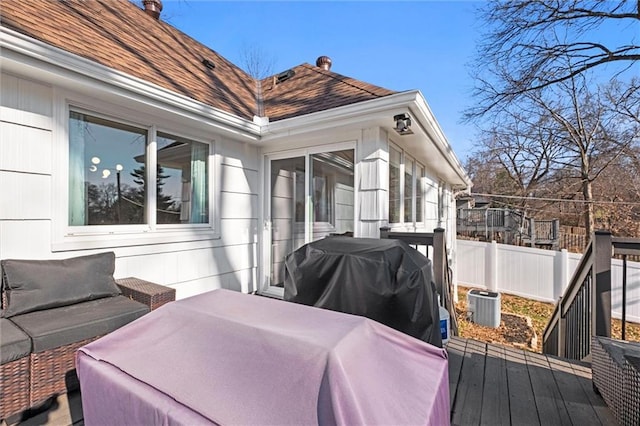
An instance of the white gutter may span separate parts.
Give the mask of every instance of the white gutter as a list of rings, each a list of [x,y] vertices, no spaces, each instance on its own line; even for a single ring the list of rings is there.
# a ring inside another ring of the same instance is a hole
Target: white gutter
[[[5,27],[0,27],[0,47],[3,61],[13,61],[17,64],[26,62],[24,58],[19,58],[15,54],[21,55],[32,60],[32,66],[42,69],[36,62],[46,63],[60,69],[48,71],[57,77],[72,81],[77,84],[79,77],[89,84],[101,83],[105,89],[120,89],[119,95],[132,98],[132,94],[138,95],[134,99],[165,110],[168,106],[173,108],[176,114],[183,115],[187,112],[194,118],[207,121],[214,127],[225,132],[230,132],[238,137],[255,141],[260,138],[261,130],[259,125],[185,96],[138,78],[39,41]]]
[[[411,92],[402,92],[397,94],[389,95],[381,98],[365,101],[291,118],[280,120],[262,126],[262,141],[267,142],[276,138],[338,127],[344,125],[352,125],[359,122],[374,120],[380,118],[392,119],[388,114],[390,110],[407,108],[410,103],[415,99],[415,94]]]
[[[419,123],[426,123],[425,133],[430,136],[433,143],[452,168],[466,184],[465,188],[470,188],[472,184],[471,178],[468,175],[453,150],[440,126],[421,92],[416,91],[415,108],[410,108],[412,112],[416,115]]]

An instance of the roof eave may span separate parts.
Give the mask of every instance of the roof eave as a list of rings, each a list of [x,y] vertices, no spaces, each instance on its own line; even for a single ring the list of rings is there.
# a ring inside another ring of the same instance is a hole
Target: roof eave
[[[417,95],[414,104],[410,109],[431,140],[453,171],[460,180],[454,186],[455,189],[466,189],[472,187],[472,182],[454,151],[440,126],[421,92],[416,91]]]
[[[133,98],[139,102],[163,109],[172,108],[175,113],[181,115],[188,115],[196,119],[205,120],[215,129],[245,140],[254,141],[260,138],[260,126],[250,121],[149,82],[39,41],[3,26],[0,29],[0,46],[3,68],[13,67],[26,69],[35,67],[44,71],[43,65],[48,65],[49,77],[60,84],[65,82],[73,86],[83,84],[94,86],[99,85],[102,89],[114,92],[124,97]]]

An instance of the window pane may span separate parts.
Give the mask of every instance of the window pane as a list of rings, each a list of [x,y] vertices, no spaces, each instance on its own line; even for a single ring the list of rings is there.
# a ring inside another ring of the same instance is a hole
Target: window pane
[[[69,123],[69,225],[74,226],[93,225],[138,224],[145,223],[145,162],[146,130],[71,111]]]
[[[305,218],[305,157],[296,157],[271,161],[271,211],[272,231],[271,240],[272,248],[271,285],[282,287],[284,282],[285,260],[286,255],[305,244],[304,222]]]
[[[413,212],[412,208],[413,192],[413,167],[414,163],[413,160],[405,156],[404,167],[404,222],[408,223],[413,222]]]
[[[161,133],[157,134],[157,175],[156,179],[157,187],[156,199],[157,219],[157,224],[204,223],[209,223],[209,172],[208,167],[209,145]]]
[[[389,223],[396,223],[400,222],[400,210],[401,200],[400,196],[401,192],[400,181],[400,152],[390,146],[389,161]]]
[[[312,239],[314,240],[322,238],[332,233],[354,232],[354,150],[344,150],[332,152],[320,153],[312,155],[311,198],[313,207],[312,228]]]
[[[423,202],[424,184],[423,180],[424,174],[424,168],[416,163],[416,222],[423,222],[424,220],[423,216],[424,208]]]

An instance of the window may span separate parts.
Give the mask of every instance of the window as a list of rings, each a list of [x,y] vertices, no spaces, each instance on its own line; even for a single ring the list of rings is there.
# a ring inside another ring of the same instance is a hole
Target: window
[[[210,151],[207,144],[191,141],[166,134],[159,133],[157,139],[157,172],[156,177],[157,187],[156,200],[157,222],[161,224],[184,223],[208,223],[209,218],[208,181],[208,172],[207,159]]]
[[[410,224],[424,222],[424,209],[423,202],[424,184],[423,180],[425,168],[412,158],[404,152],[390,145],[389,156],[389,223],[403,224],[401,223]]]
[[[424,185],[424,168],[420,164],[416,164],[416,207],[415,222],[419,223],[424,222],[424,210],[423,195],[425,190]]]
[[[413,221],[413,210],[412,206],[414,194],[414,184],[413,173],[414,163],[412,159],[405,155],[404,164],[404,222],[408,223]]]
[[[210,198],[209,144],[194,141],[165,133],[153,134],[147,129],[71,110],[69,117],[69,185],[68,226],[80,226],[111,225],[148,225],[209,224]],[[148,155],[148,140],[154,140],[156,149],[153,156]]]
[[[401,177],[400,173],[401,157],[401,152],[390,146],[389,159],[389,223],[400,223],[400,214],[402,205],[401,200]]]

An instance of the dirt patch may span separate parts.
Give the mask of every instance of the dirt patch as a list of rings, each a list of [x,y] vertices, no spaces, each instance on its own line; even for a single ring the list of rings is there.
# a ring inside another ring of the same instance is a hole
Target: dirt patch
[[[484,326],[471,322],[466,319],[466,304],[459,303],[456,307],[459,328],[461,337],[471,338],[489,343],[496,343],[537,351],[538,338],[529,318],[509,313],[501,313],[501,321],[500,326],[496,328]]]
[[[466,293],[469,289],[459,286],[459,301],[456,305],[456,317],[458,321],[459,336],[486,342],[505,345],[537,352],[541,352],[541,334],[544,326],[553,309],[553,305],[544,303],[526,300],[505,294],[501,294],[501,319],[500,326],[496,328],[484,326],[472,322],[467,319]],[[521,306],[524,302],[528,306]],[[536,331],[536,327],[541,329]]]
[[[491,343],[497,343],[541,353],[543,332],[554,310],[554,304],[542,302],[507,294],[501,292],[501,325],[497,328],[486,327],[468,321],[466,317],[466,295],[469,288],[458,286],[458,293],[459,301],[456,305],[456,317],[458,321],[459,336]],[[626,340],[640,342],[640,324],[632,323],[626,323]],[[621,321],[614,319],[612,323],[612,338],[621,338]]]

